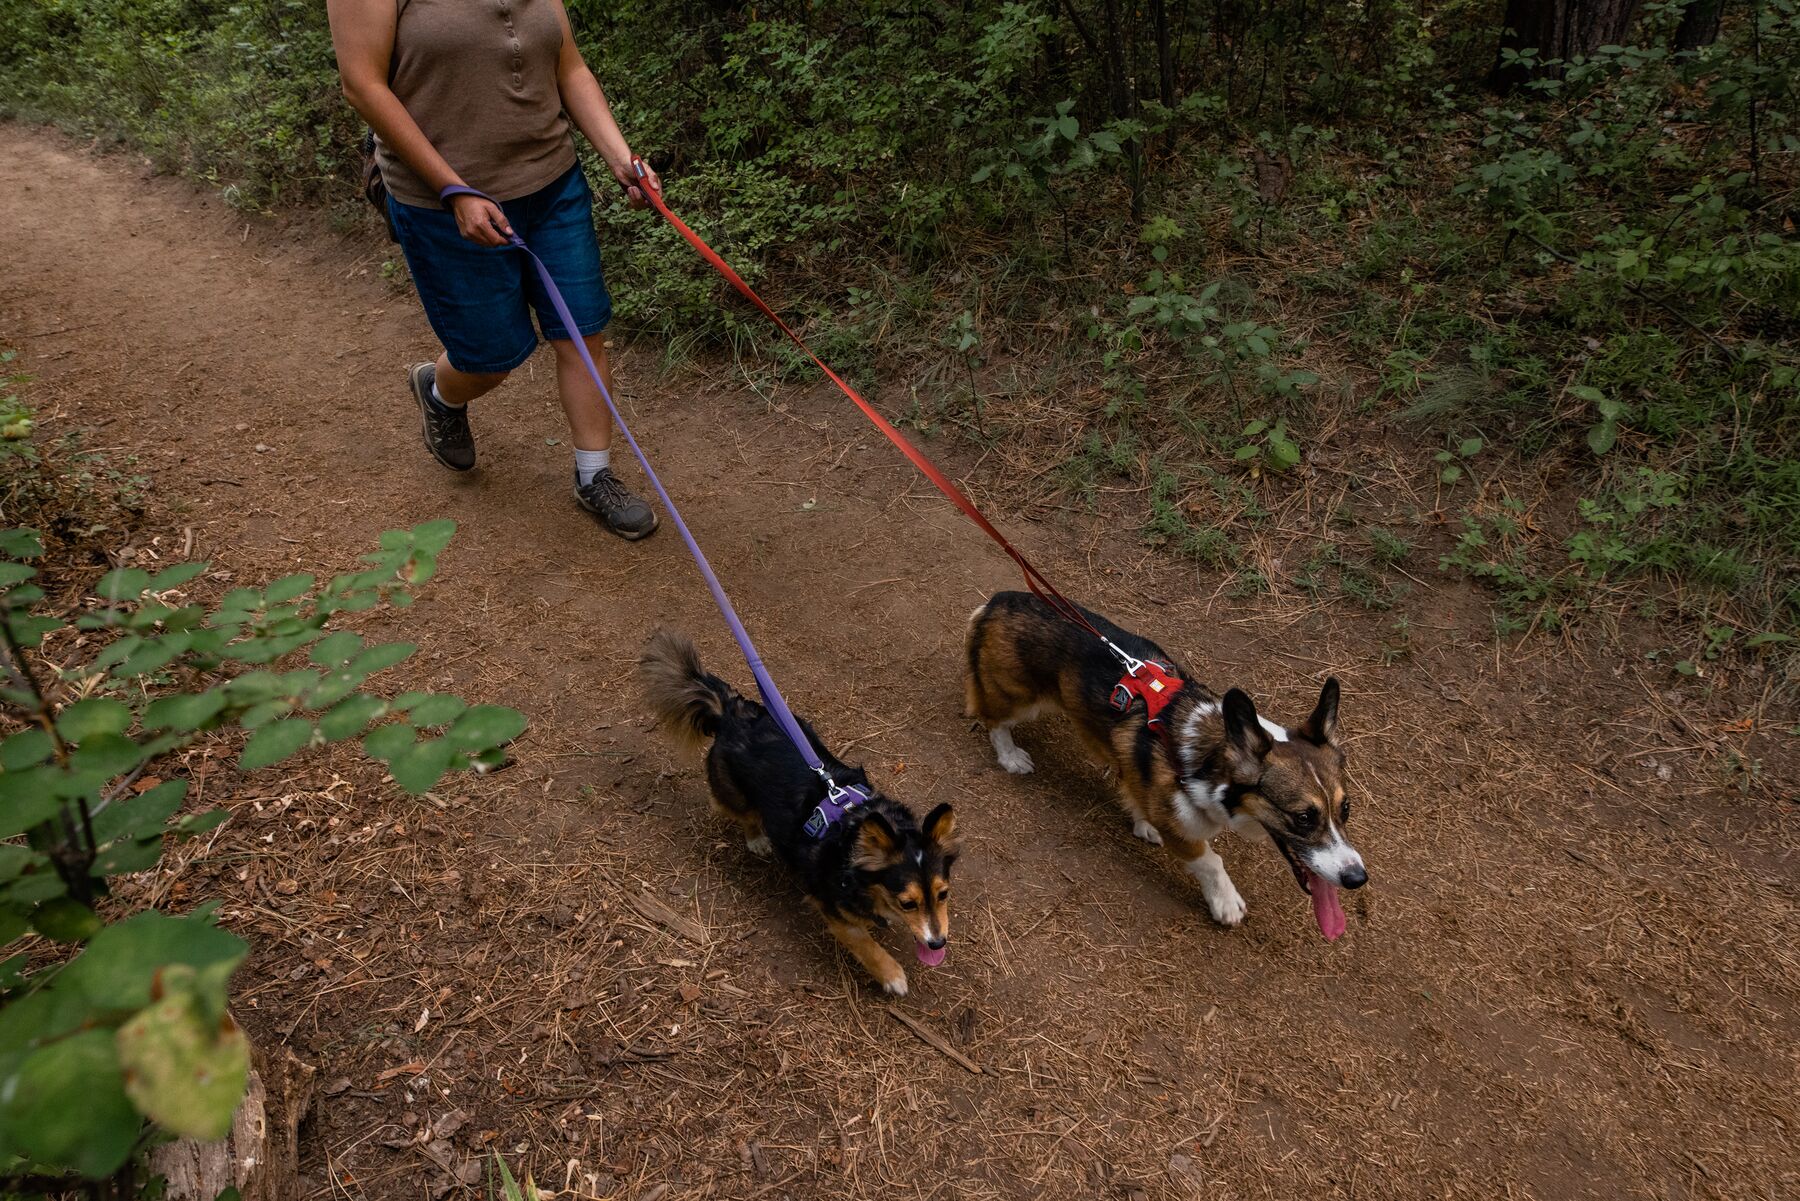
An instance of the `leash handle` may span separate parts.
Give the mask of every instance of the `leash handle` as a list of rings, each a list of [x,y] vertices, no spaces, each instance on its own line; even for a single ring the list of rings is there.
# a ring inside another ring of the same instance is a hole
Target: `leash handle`
[[[1042,573],[1017,549],[937,466],[881,414],[810,349],[806,342],[744,281],[718,253],[672,212],[658,189],[646,185],[641,189],[654,209],[743,297],[761,311],[824,373],[939,491],[998,545],[1020,568],[1029,590],[1059,616],[1105,642],[1105,638],[1076,605],[1064,598]],[[642,159],[634,156],[632,166],[640,180],[647,180],[647,168]]]
[[[516,233],[508,235],[508,245],[529,257],[558,317],[619,430],[671,518],[747,662],[765,705],[808,766],[824,780],[827,791],[826,804],[846,810],[870,799],[858,789],[833,780],[780,693],[738,615],[700,547],[624,419],[589,352],[577,324],[546,265]],[[439,194],[443,202],[456,195],[471,195],[498,204],[479,190],[463,185],[448,185]],[[645,192],[654,194],[654,189],[644,187]]]

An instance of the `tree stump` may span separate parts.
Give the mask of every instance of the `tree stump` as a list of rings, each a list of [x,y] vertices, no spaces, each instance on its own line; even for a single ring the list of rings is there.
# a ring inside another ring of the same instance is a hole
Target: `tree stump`
[[[212,1143],[183,1138],[156,1148],[149,1156],[149,1170],[167,1178],[167,1201],[213,1201],[227,1188],[236,1187],[244,1201],[299,1201],[298,1128],[312,1106],[315,1070],[282,1049],[278,1058],[267,1056],[253,1046],[248,1087],[226,1138]]]

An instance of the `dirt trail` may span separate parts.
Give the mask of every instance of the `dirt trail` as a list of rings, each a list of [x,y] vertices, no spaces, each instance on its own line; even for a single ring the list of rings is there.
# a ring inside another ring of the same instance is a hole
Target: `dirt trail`
[[[168,536],[144,550],[173,555],[188,528],[216,586],[293,569],[341,571],[386,528],[449,515],[461,532],[404,632],[424,648],[394,681],[518,706],[533,720],[513,769],[410,803],[349,754],[242,781],[203,756],[188,764],[204,796],[237,812],[217,844],[186,851],[171,903],[215,895],[257,950],[239,985],[252,1032],[320,1065],[328,1091],[304,1144],[313,1197],[415,1197],[466,1155],[499,1148],[545,1183],[600,1197],[1769,1198],[1796,1193],[1796,814],[1726,793],[1690,746],[1734,712],[1725,699],[1677,693],[1596,645],[1495,647],[1480,603],[1452,588],[1433,593],[1407,659],[1384,666],[1380,624],[1293,601],[1223,599],[1217,583],[1085,518],[1036,523],[997,513],[1066,588],[1162,641],[1214,684],[1242,683],[1278,717],[1299,718],[1328,670],[1341,676],[1358,806],[1353,828],[1373,881],[1350,905],[1351,935],[1328,947],[1274,853],[1228,840],[1221,849],[1251,909],[1241,931],[1218,930],[1175,865],[1137,842],[1053,725],[1021,737],[1043,766],[1023,781],[1002,775],[959,711],[958,649],[965,615],[987,590],[1016,584],[1010,566],[832,395],[788,387],[773,409],[721,373],[657,377],[653,355],[628,353],[621,374],[633,418],[796,707],[915,806],[956,801],[967,843],[948,964],[916,972],[903,1009],[982,1067],[974,1075],[913,1037],[804,913],[779,875],[749,858],[706,813],[702,775],[646,726],[630,674],[637,646],[657,621],[690,630],[722,675],[746,676],[672,532],[630,547],[597,533],[568,497],[568,452],[542,354],[476,414],[481,470],[455,478],[423,455],[400,369],[433,349],[415,302],[380,279],[381,245],[243,218],[202,193],[17,127],[0,126],[1,340],[21,350],[49,424],[139,456]],[[700,923],[688,938],[644,918],[629,901],[643,888]]]

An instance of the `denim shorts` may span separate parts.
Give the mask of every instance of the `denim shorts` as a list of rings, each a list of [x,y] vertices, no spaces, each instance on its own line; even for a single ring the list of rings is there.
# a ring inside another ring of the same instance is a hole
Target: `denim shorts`
[[[388,205],[402,251],[429,322],[454,369],[472,373],[502,373],[518,367],[536,350],[538,329],[547,341],[569,337],[526,256],[512,247],[484,247],[461,237],[453,212],[402,204],[389,197]],[[604,279],[592,218],[592,193],[579,164],[544,189],[500,204],[514,230],[546,264],[584,338],[603,330],[611,317],[611,300]]]

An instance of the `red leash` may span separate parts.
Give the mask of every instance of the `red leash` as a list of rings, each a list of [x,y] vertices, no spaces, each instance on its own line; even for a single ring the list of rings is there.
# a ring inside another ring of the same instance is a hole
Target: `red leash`
[[[950,501],[983,531],[1020,567],[1029,590],[1061,617],[1101,639],[1130,666],[1138,661],[1127,655],[1096,629],[1077,606],[1063,597],[1039,570],[1005,537],[926,455],[913,446],[903,434],[832,370],[778,314],[707,243],[671,211],[657,189],[646,184],[639,189],[663,218],[746,299],[766,315],[869,419]],[[645,167],[641,159],[632,160],[640,179],[645,178]]]

